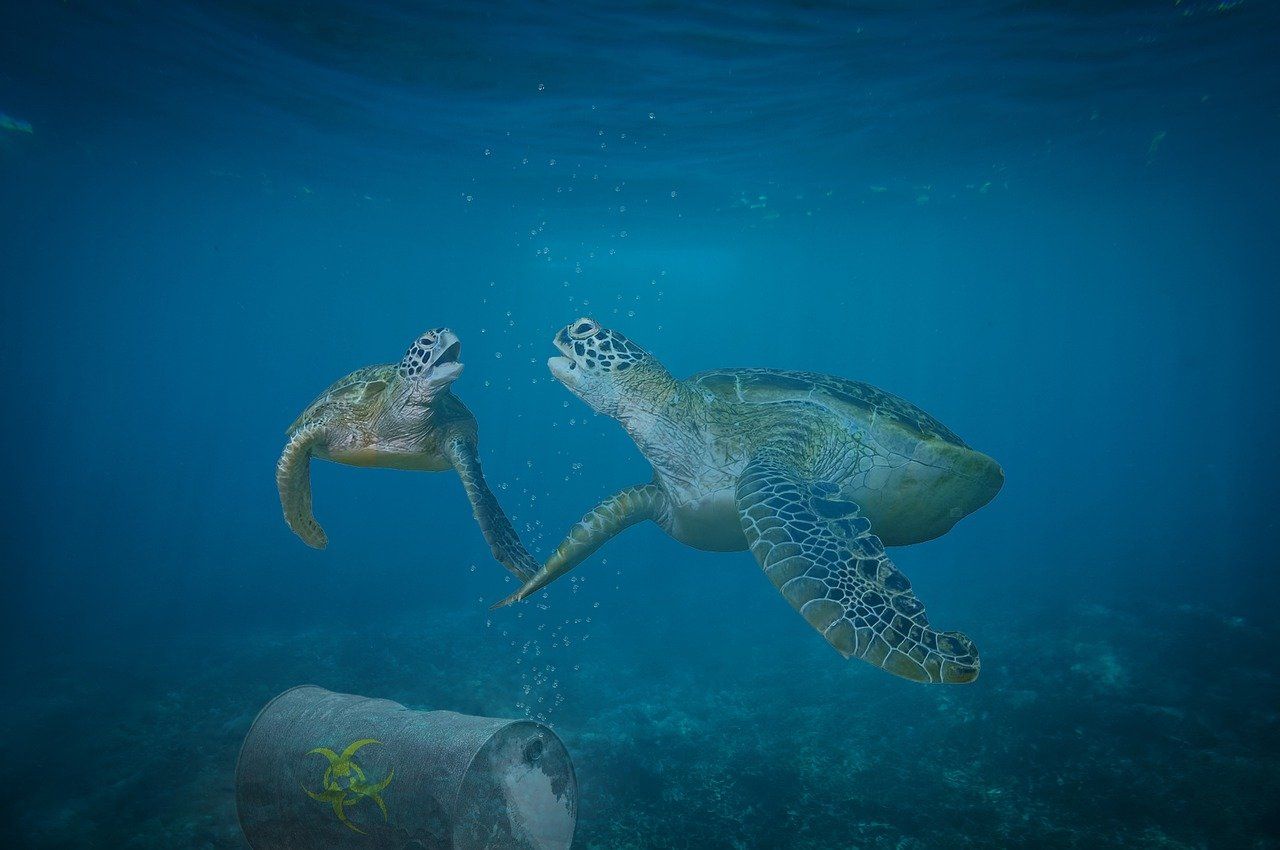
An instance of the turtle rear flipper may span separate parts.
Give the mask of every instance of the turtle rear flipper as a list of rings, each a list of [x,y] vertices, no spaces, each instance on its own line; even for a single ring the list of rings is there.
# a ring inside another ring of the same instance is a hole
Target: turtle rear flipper
[[[790,604],[845,658],[855,656],[904,678],[920,682],[963,683],[975,680],[981,666],[975,645],[961,632],[935,632],[926,618],[924,605],[913,594],[909,580],[894,566],[855,503],[838,498],[838,488],[821,486],[799,474],[789,452],[765,449],[748,464],[737,486],[736,495],[743,531],[760,566]]]

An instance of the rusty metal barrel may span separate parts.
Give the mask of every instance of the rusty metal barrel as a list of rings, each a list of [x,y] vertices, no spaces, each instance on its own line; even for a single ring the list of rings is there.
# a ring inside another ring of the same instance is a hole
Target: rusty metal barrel
[[[393,701],[337,693],[310,685],[292,688],[271,700],[256,717],[242,746],[236,770],[236,799],[239,822],[253,850],[341,850],[345,848],[411,850],[566,850],[571,846],[577,811],[577,788],[573,767],[563,744],[549,728],[533,721],[470,716],[448,711],[415,711]]]

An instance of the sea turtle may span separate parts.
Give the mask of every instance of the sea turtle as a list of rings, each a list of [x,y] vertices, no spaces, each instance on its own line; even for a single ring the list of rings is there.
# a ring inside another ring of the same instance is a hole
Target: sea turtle
[[[619,420],[655,470],[651,483],[628,488],[604,500],[574,527],[535,576],[499,605],[523,599],[574,567],[622,529],[649,519],[678,541],[705,551],[750,551],[786,600],[845,657],[855,656],[905,678],[925,682],[959,683],[975,680],[980,667],[977,649],[965,634],[933,630],[909,582],[887,557],[884,547],[933,539],[991,500],[1003,484],[1003,472],[994,460],[972,449],[932,416],[903,400],[867,384],[815,373],[762,369],[713,369],[679,381],[651,354],[621,334],[584,317],[559,330],[553,342],[563,355],[549,360],[551,374],[595,410]]]
[[[434,471],[457,470],[477,521],[496,559],[523,581],[539,567],[523,545],[485,481],[477,453],[477,421],[471,412],[451,391],[451,384],[462,373],[459,338],[446,327],[427,331],[414,341],[400,363],[363,367],[336,382],[307,407],[287,431],[288,441],[277,464],[276,479],[286,523],[304,542],[315,548],[325,548],[328,538],[313,516],[309,468],[311,456],[355,466]]]

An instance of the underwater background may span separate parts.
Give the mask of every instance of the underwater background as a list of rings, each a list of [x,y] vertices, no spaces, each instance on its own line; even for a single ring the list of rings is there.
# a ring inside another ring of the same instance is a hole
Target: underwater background
[[[1240,2],[450,3],[268,0],[89,2],[0,2],[0,348],[5,366],[1,734],[5,847],[240,848],[232,785],[236,751],[256,712],[275,693],[304,682],[429,708],[550,721],[573,755],[580,785],[579,848],[1280,847],[1280,680],[1276,538],[1280,80],[1275,3]],[[461,336],[466,372],[453,389],[479,418],[485,473],[529,546],[542,557],[598,498],[649,478],[648,466],[616,422],[595,415],[546,373],[554,331],[588,314],[646,346],[678,376],[726,365],[815,370],[869,382],[918,404],[1002,465],[1008,481],[995,501],[934,542],[890,551],[939,626],[971,635],[985,663],[972,686],[922,686],[840,657],[781,599],[748,553],[700,553],[639,525],[525,605],[489,611],[515,585],[489,555],[455,476],[313,464],[316,512],[332,539],[326,552],[308,550],[283,524],[272,475],[288,424],[329,383],[361,365],[396,361],[421,330],[447,324]]]

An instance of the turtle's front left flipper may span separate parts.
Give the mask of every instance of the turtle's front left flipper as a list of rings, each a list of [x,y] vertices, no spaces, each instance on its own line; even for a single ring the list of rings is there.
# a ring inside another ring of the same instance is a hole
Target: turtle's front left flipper
[[[937,632],[931,627],[908,579],[893,565],[857,504],[840,498],[836,486],[812,481],[797,472],[796,453],[776,447],[762,451],[749,463],[739,481],[736,494],[743,532],[760,566],[790,604],[845,657],[857,657],[904,678],[922,682],[963,683],[976,679],[980,665],[976,646],[960,632]]]
[[[474,441],[460,438],[449,442],[447,449],[449,459],[460,477],[472,507],[474,516],[495,558],[522,582],[530,580],[540,565],[525,547],[484,479]]]
[[[664,509],[665,497],[658,485],[651,483],[625,489],[607,498],[594,508],[573,527],[545,564],[514,593],[492,607],[499,608],[524,599],[569,571],[586,559],[616,534],[637,523],[657,517]]]
[[[288,525],[307,545],[317,549],[324,549],[327,545],[327,536],[312,514],[312,498],[310,478],[310,461],[314,447],[324,436],[328,423],[318,421],[290,431],[289,439],[277,463],[276,480],[284,517]]]

